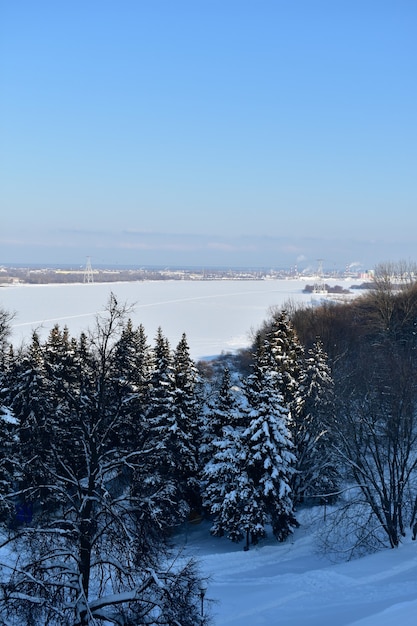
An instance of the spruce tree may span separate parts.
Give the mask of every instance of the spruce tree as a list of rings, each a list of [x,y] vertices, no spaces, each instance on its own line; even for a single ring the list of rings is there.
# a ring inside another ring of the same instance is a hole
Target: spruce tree
[[[221,436],[213,441],[213,451],[212,458],[206,463],[203,474],[204,487],[203,496],[203,505],[213,519],[210,531],[214,536],[220,537],[224,536],[237,543],[246,538],[248,547],[249,538],[259,537],[258,529],[263,529],[265,521],[257,499],[257,490],[246,468],[246,452],[242,442],[242,428],[238,426],[226,426],[222,428]]]
[[[199,378],[196,366],[191,357],[185,332],[176,348],[173,358],[174,381],[172,412],[168,420],[169,447],[170,445],[176,465],[175,476],[179,483],[179,488],[183,498],[188,504],[191,510],[198,511],[200,507],[200,495],[198,471],[198,454],[201,424],[200,415],[201,406],[197,396],[199,383]]]
[[[152,368],[152,362],[151,351],[143,325],[135,329],[130,318],[123,328],[120,338],[116,344],[113,365],[113,376],[121,386],[126,385],[128,393],[135,393],[138,397],[143,398],[146,392]]]
[[[290,422],[295,419],[302,400],[300,389],[300,382],[303,375],[304,359],[304,350],[298,338],[293,325],[286,311],[282,310],[278,315],[274,316],[264,338],[265,359],[268,361],[270,368],[280,374],[276,378],[276,382],[282,395],[284,404],[288,408]]]
[[[258,508],[262,510],[264,523],[258,525],[258,535],[262,537],[265,533],[265,523],[270,522],[276,539],[283,541],[297,525],[295,518],[290,484],[294,471],[295,458],[288,423],[289,412],[280,390],[282,373],[271,368],[269,356],[265,349],[265,344],[259,338],[252,371],[246,381],[245,388],[247,403],[246,409],[248,425],[243,434],[243,439],[246,450],[246,465],[247,471],[257,489],[258,495]]]
[[[244,427],[241,399],[233,388],[230,369],[225,366],[219,388],[213,390],[203,417],[203,438],[200,452],[203,463],[202,479],[203,491],[203,506],[213,520],[210,532],[215,536],[226,536],[233,541],[240,542],[245,536],[245,530],[242,525],[242,515],[247,503],[250,499],[248,493],[250,489],[247,482],[248,478],[245,472],[245,457],[242,445],[242,435]]]
[[[14,354],[13,347],[11,346],[0,353],[1,358],[0,373],[0,522],[12,522],[13,516],[13,508],[7,498],[8,494],[13,491],[13,487],[15,472],[15,468],[13,462],[14,443],[17,438],[17,421],[6,404],[7,400],[8,390],[15,389],[11,374],[14,369]]]
[[[230,369],[226,366],[224,369],[219,388],[217,389],[212,389],[209,399],[203,408],[202,419],[202,430],[200,450],[200,456],[202,467],[210,461],[215,451],[213,447],[213,442],[223,437],[223,429],[227,426],[235,427],[239,422],[241,417],[238,394],[236,392],[237,387],[232,384],[232,379]]]
[[[334,443],[332,429],[335,408],[334,395],[334,385],[327,357],[320,340],[317,340],[309,351],[305,360],[305,369],[301,384],[303,401],[301,409],[297,415],[297,426],[295,443],[297,460],[293,484],[294,494],[298,500],[313,496],[320,502],[328,502],[335,499],[340,477],[334,455]]]
[[[56,408],[56,401],[51,383],[46,375],[44,353],[38,334],[34,331],[30,345],[22,351],[15,363],[11,378],[14,382],[15,387],[9,389],[6,395],[6,401],[17,421],[18,437],[15,443],[16,449],[15,453],[16,467],[20,468],[16,476],[21,491],[20,500],[24,505],[30,506],[39,505],[43,507],[48,505],[50,496],[46,468],[54,463],[52,448],[53,431],[51,420]]]
[[[204,476],[205,483],[204,502],[209,511],[215,517],[211,532],[216,535],[225,534],[234,541],[246,540],[245,550],[249,548],[249,542],[255,543],[266,534],[266,526],[271,523],[276,538],[283,541],[297,524],[294,514],[290,483],[295,463],[288,425],[288,410],[284,404],[277,380],[281,374],[271,368],[270,356],[267,350],[264,338],[258,333],[251,375],[243,382],[244,400],[240,404],[240,419],[235,419],[236,413],[232,410],[234,425],[221,426],[221,433],[212,443],[213,454],[205,469]]]
[[[301,501],[306,495],[335,493],[337,487],[338,479],[332,455],[332,448],[327,425],[332,412],[333,394],[333,383],[326,356],[320,342],[316,343],[306,356],[286,311],[282,311],[279,315],[275,316],[265,336],[265,347],[272,369],[277,372],[277,387],[282,394],[285,406],[289,409],[288,421],[296,463],[291,482],[294,502]]]
[[[76,369],[74,362],[77,346],[76,339],[70,339],[67,327],[62,330],[56,324],[52,329],[43,345],[44,365],[44,374],[51,391],[51,400],[53,409],[48,421],[52,448],[64,454],[75,454],[79,442],[67,434],[71,431],[71,407],[68,400],[72,393],[76,393],[77,385]]]
[[[163,334],[162,329],[158,327],[153,353],[153,367],[148,390],[147,409],[145,417],[145,426],[147,434],[147,446],[150,451],[147,459],[148,471],[141,477],[142,483],[137,485],[145,498],[148,488],[152,491],[158,490],[161,495],[161,523],[167,528],[185,518],[189,511],[179,479],[180,471],[178,467],[178,458],[172,442],[176,425],[172,423],[174,413],[175,395],[175,377],[173,357],[169,342]]]
[[[116,345],[112,362],[111,375],[116,395],[119,400],[120,412],[124,414],[125,418],[121,424],[118,432],[122,445],[130,445],[134,447],[146,437],[144,417],[147,409],[148,391],[152,366],[152,360],[151,349],[147,342],[147,338],[142,324],[135,330],[129,318]]]

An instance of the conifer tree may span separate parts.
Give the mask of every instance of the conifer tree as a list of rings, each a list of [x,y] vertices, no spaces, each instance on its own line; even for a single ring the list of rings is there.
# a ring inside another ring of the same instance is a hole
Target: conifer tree
[[[13,454],[14,444],[17,434],[16,421],[5,407],[0,406],[0,522],[6,522],[13,523],[13,517],[14,513],[12,505],[7,497],[13,490],[15,474],[15,468],[13,462]]]
[[[277,539],[283,541],[297,525],[294,513],[290,483],[294,472],[295,459],[288,424],[289,413],[280,390],[282,373],[270,367],[270,355],[266,352],[264,343],[259,338],[252,371],[246,381],[245,390],[247,401],[247,417],[248,425],[243,434],[243,439],[246,450],[246,470],[256,486],[258,494],[258,507],[263,513],[264,524],[258,523],[258,535],[262,537],[265,533],[264,523],[269,522]]]
[[[237,387],[233,385],[230,369],[226,366],[224,369],[220,387],[218,392],[215,397],[215,401],[210,406],[209,422],[208,427],[211,434],[215,437],[220,436],[224,427],[230,425],[236,425],[240,420],[241,414],[239,402],[239,397],[236,393]]]
[[[334,385],[327,357],[320,340],[317,340],[309,351],[305,360],[305,370],[301,383],[303,402],[296,420],[297,425],[294,442],[297,460],[293,483],[294,494],[298,500],[313,495],[321,502],[328,502],[334,499],[339,485],[339,474],[334,453],[334,445],[332,429],[335,408],[334,397]]]
[[[282,395],[284,405],[289,409],[289,421],[294,420],[299,410],[302,399],[300,391],[300,382],[303,375],[304,355],[304,351],[293,326],[286,311],[282,310],[278,315],[274,316],[264,339],[264,344],[265,356],[272,370],[276,371],[280,376],[276,378],[276,382]]]
[[[44,346],[44,352],[45,366],[47,370],[48,377],[65,382],[66,378],[71,371],[70,362],[72,351],[74,344],[71,346],[68,329],[66,326],[62,331],[57,323],[50,332]]]
[[[202,431],[200,451],[200,455],[202,467],[211,460],[214,453],[213,442],[223,437],[223,430],[226,426],[235,427],[241,420],[241,413],[239,405],[239,400],[232,382],[230,369],[226,366],[224,369],[219,388],[214,390],[212,395],[204,408],[202,415]]]
[[[225,534],[234,541],[246,540],[245,550],[249,548],[249,541],[255,543],[266,534],[266,525],[271,524],[276,538],[283,541],[297,524],[294,514],[290,485],[295,460],[288,428],[288,411],[284,405],[277,380],[280,374],[271,368],[269,355],[266,349],[264,338],[259,334],[256,338],[256,349],[251,373],[244,382],[245,401],[241,406],[240,419],[233,425],[223,426],[219,437],[213,441],[213,458],[207,463],[204,474],[205,483],[204,498],[205,505],[214,517],[214,523],[211,532],[217,535]]]
[[[155,429],[164,428],[168,419],[171,410],[174,385],[174,372],[172,355],[168,339],[164,336],[161,328],[159,327],[156,335],[153,353],[153,367],[150,380],[150,387],[151,401],[149,405],[147,417],[152,421]]]
[[[332,456],[332,448],[327,425],[332,405],[333,384],[327,358],[320,342],[316,343],[306,357],[286,310],[274,317],[265,337],[265,350],[272,369],[279,374],[276,378],[277,389],[282,393],[284,404],[289,410],[288,421],[296,463],[291,483],[293,501],[301,501],[306,495],[335,493],[337,487],[337,473]]]
[[[20,468],[16,477],[21,490],[21,502],[33,504],[33,489],[38,490],[37,503],[44,507],[49,499],[50,495],[47,485],[45,467],[53,463],[51,444],[53,433],[51,426],[51,418],[54,414],[55,402],[51,385],[46,375],[44,353],[38,334],[34,332],[29,346],[24,349],[17,360],[10,378],[14,382],[14,386],[9,388],[6,393],[6,403],[10,408],[17,422],[18,436],[16,443],[16,467]]]
[[[140,398],[144,396],[152,368],[151,351],[144,328],[142,324],[135,329],[130,318],[127,322],[123,329],[120,338],[116,344],[115,355],[113,366],[114,372],[114,377],[117,378],[120,385],[126,385],[128,388],[128,393],[136,393]]]
[[[13,460],[14,443],[17,437],[17,421],[6,404],[7,390],[14,389],[11,373],[14,369],[14,354],[13,347],[10,345],[9,349],[0,350],[1,363],[0,364],[0,522],[12,521],[13,517],[13,508],[7,499],[7,495],[13,490],[13,486],[15,471]]]
[[[120,410],[125,413],[126,417],[119,430],[119,435],[123,440],[123,445],[130,443],[135,446],[146,437],[144,418],[147,409],[148,389],[152,366],[152,360],[151,349],[147,342],[147,337],[142,324],[135,330],[129,318],[115,347],[114,358],[112,362],[112,379],[120,405]]]
[[[147,445],[152,450],[147,458],[148,470],[142,483],[136,486],[145,494],[149,488],[153,492],[157,489],[161,495],[161,505],[160,522],[167,528],[185,518],[189,510],[180,487],[178,462],[172,442],[173,434],[171,430],[174,411],[175,395],[175,377],[173,357],[168,340],[163,334],[162,329],[158,327],[153,353],[153,365],[148,392],[147,409],[145,417],[145,426],[148,438]]]
[[[188,504],[191,510],[200,510],[200,494],[198,474],[198,451],[199,447],[201,422],[200,417],[200,403],[197,396],[199,380],[197,369],[191,357],[185,332],[176,348],[173,358],[174,378],[173,400],[172,411],[168,419],[168,432],[169,440],[167,444],[172,450],[173,456],[176,463],[176,469],[175,476],[179,483],[179,488],[182,496]]]
[[[263,531],[265,519],[259,509],[256,487],[246,469],[246,454],[242,442],[242,427],[225,425],[222,429],[221,435],[213,441],[213,452],[212,457],[205,466],[203,474],[204,487],[203,496],[203,505],[213,519],[210,531],[214,536],[221,537],[225,535],[231,540],[238,543],[246,537],[247,545],[252,532],[259,536],[258,527]]]
[[[241,499],[245,491],[242,484],[244,480],[244,456],[241,444],[241,436],[243,431],[242,412],[239,408],[239,403],[232,389],[231,375],[229,368],[225,367],[222,378],[221,385],[208,404],[204,417],[203,428],[204,434],[200,452],[204,463],[202,472],[203,498],[203,508],[214,518],[210,532],[215,536],[226,536],[233,541],[238,542],[245,538],[241,517],[245,502]],[[247,487],[245,498],[247,501]]]

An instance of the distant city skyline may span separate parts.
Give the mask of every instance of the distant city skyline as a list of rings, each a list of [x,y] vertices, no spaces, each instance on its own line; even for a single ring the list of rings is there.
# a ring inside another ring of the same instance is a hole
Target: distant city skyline
[[[274,0],[143,0],[54,2],[22,0],[18,3],[4,3],[0,9],[0,133],[2,138],[0,154],[0,263],[83,264],[88,255],[96,265],[274,267],[315,266],[319,257],[327,268],[357,264],[366,270],[383,261],[417,260],[417,82],[417,4],[408,0],[388,1]]]

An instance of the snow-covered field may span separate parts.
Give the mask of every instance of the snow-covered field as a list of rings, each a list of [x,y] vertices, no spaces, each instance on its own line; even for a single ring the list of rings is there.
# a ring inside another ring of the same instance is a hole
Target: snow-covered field
[[[184,544],[186,553],[198,556],[203,574],[211,577],[206,596],[212,603],[210,608],[217,626],[414,626],[417,622],[417,543],[407,539],[397,550],[388,549],[357,560],[335,564],[319,552],[316,533],[320,531],[322,512],[315,512],[316,520],[312,522],[306,513],[298,517],[302,525],[287,542],[280,544],[271,538],[261,542],[247,552],[243,551],[242,544],[236,545],[225,539],[212,538],[209,534],[209,527],[206,523],[188,529],[178,536],[179,545]]]
[[[71,334],[77,336],[81,331],[93,326],[96,314],[103,310],[112,291],[119,301],[134,305],[131,317],[135,324],[142,323],[149,339],[153,340],[159,325],[174,348],[185,331],[193,358],[198,359],[215,355],[247,346],[251,329],[257,329],[268,316],[270,306],[282,306],[287,300],[311,302],[311,295],[302,293],[306,283],[300,280],[267,280],[261,281],[219,280],[215,281],[154,281],[107,284],[29,285],[0,287],[0,307],[15,313],[12,341],[17,344],[30,338],[32,330],[37,327],[44,336],[56,322],[62,327],[67,325]],[[350,279],[343,286],[349,287],[356,282]]]

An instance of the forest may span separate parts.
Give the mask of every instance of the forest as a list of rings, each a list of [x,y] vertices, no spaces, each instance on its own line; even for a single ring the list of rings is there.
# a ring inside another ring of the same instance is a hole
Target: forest
[[[406,533],[417,534],[417,355],[417,288],[415,267],[385,264],[376,269],[373,289],[349,302],[324,302],[319,306],[297,306],[291,302],[275,311],[254,334],[250,349],[209,362],[193,363],[185,333],[173,349],[160,328],[151,341],[142,326],[134,327],[129,316],[131,308],[113,295],[91,331],[72,338],[69,329],[55,326],[43,342],[35,332],[29,345],[15,347],[8,341],[12,313],[0,310],[0,521],[1,527],[0,624],[90,626],[98,624],[192,626],[211,623],[209,612],[199,611],[204,585],[197,563],[175,552],[170,539],[179,525],[209,520],[212,534],[241,544],[246,553],[269,533],[284,542],[298,525],[297,510],[304,505],[332,508],[331,534],[343,533],[351,554],[359,555],[384,546],[397,547]]]

